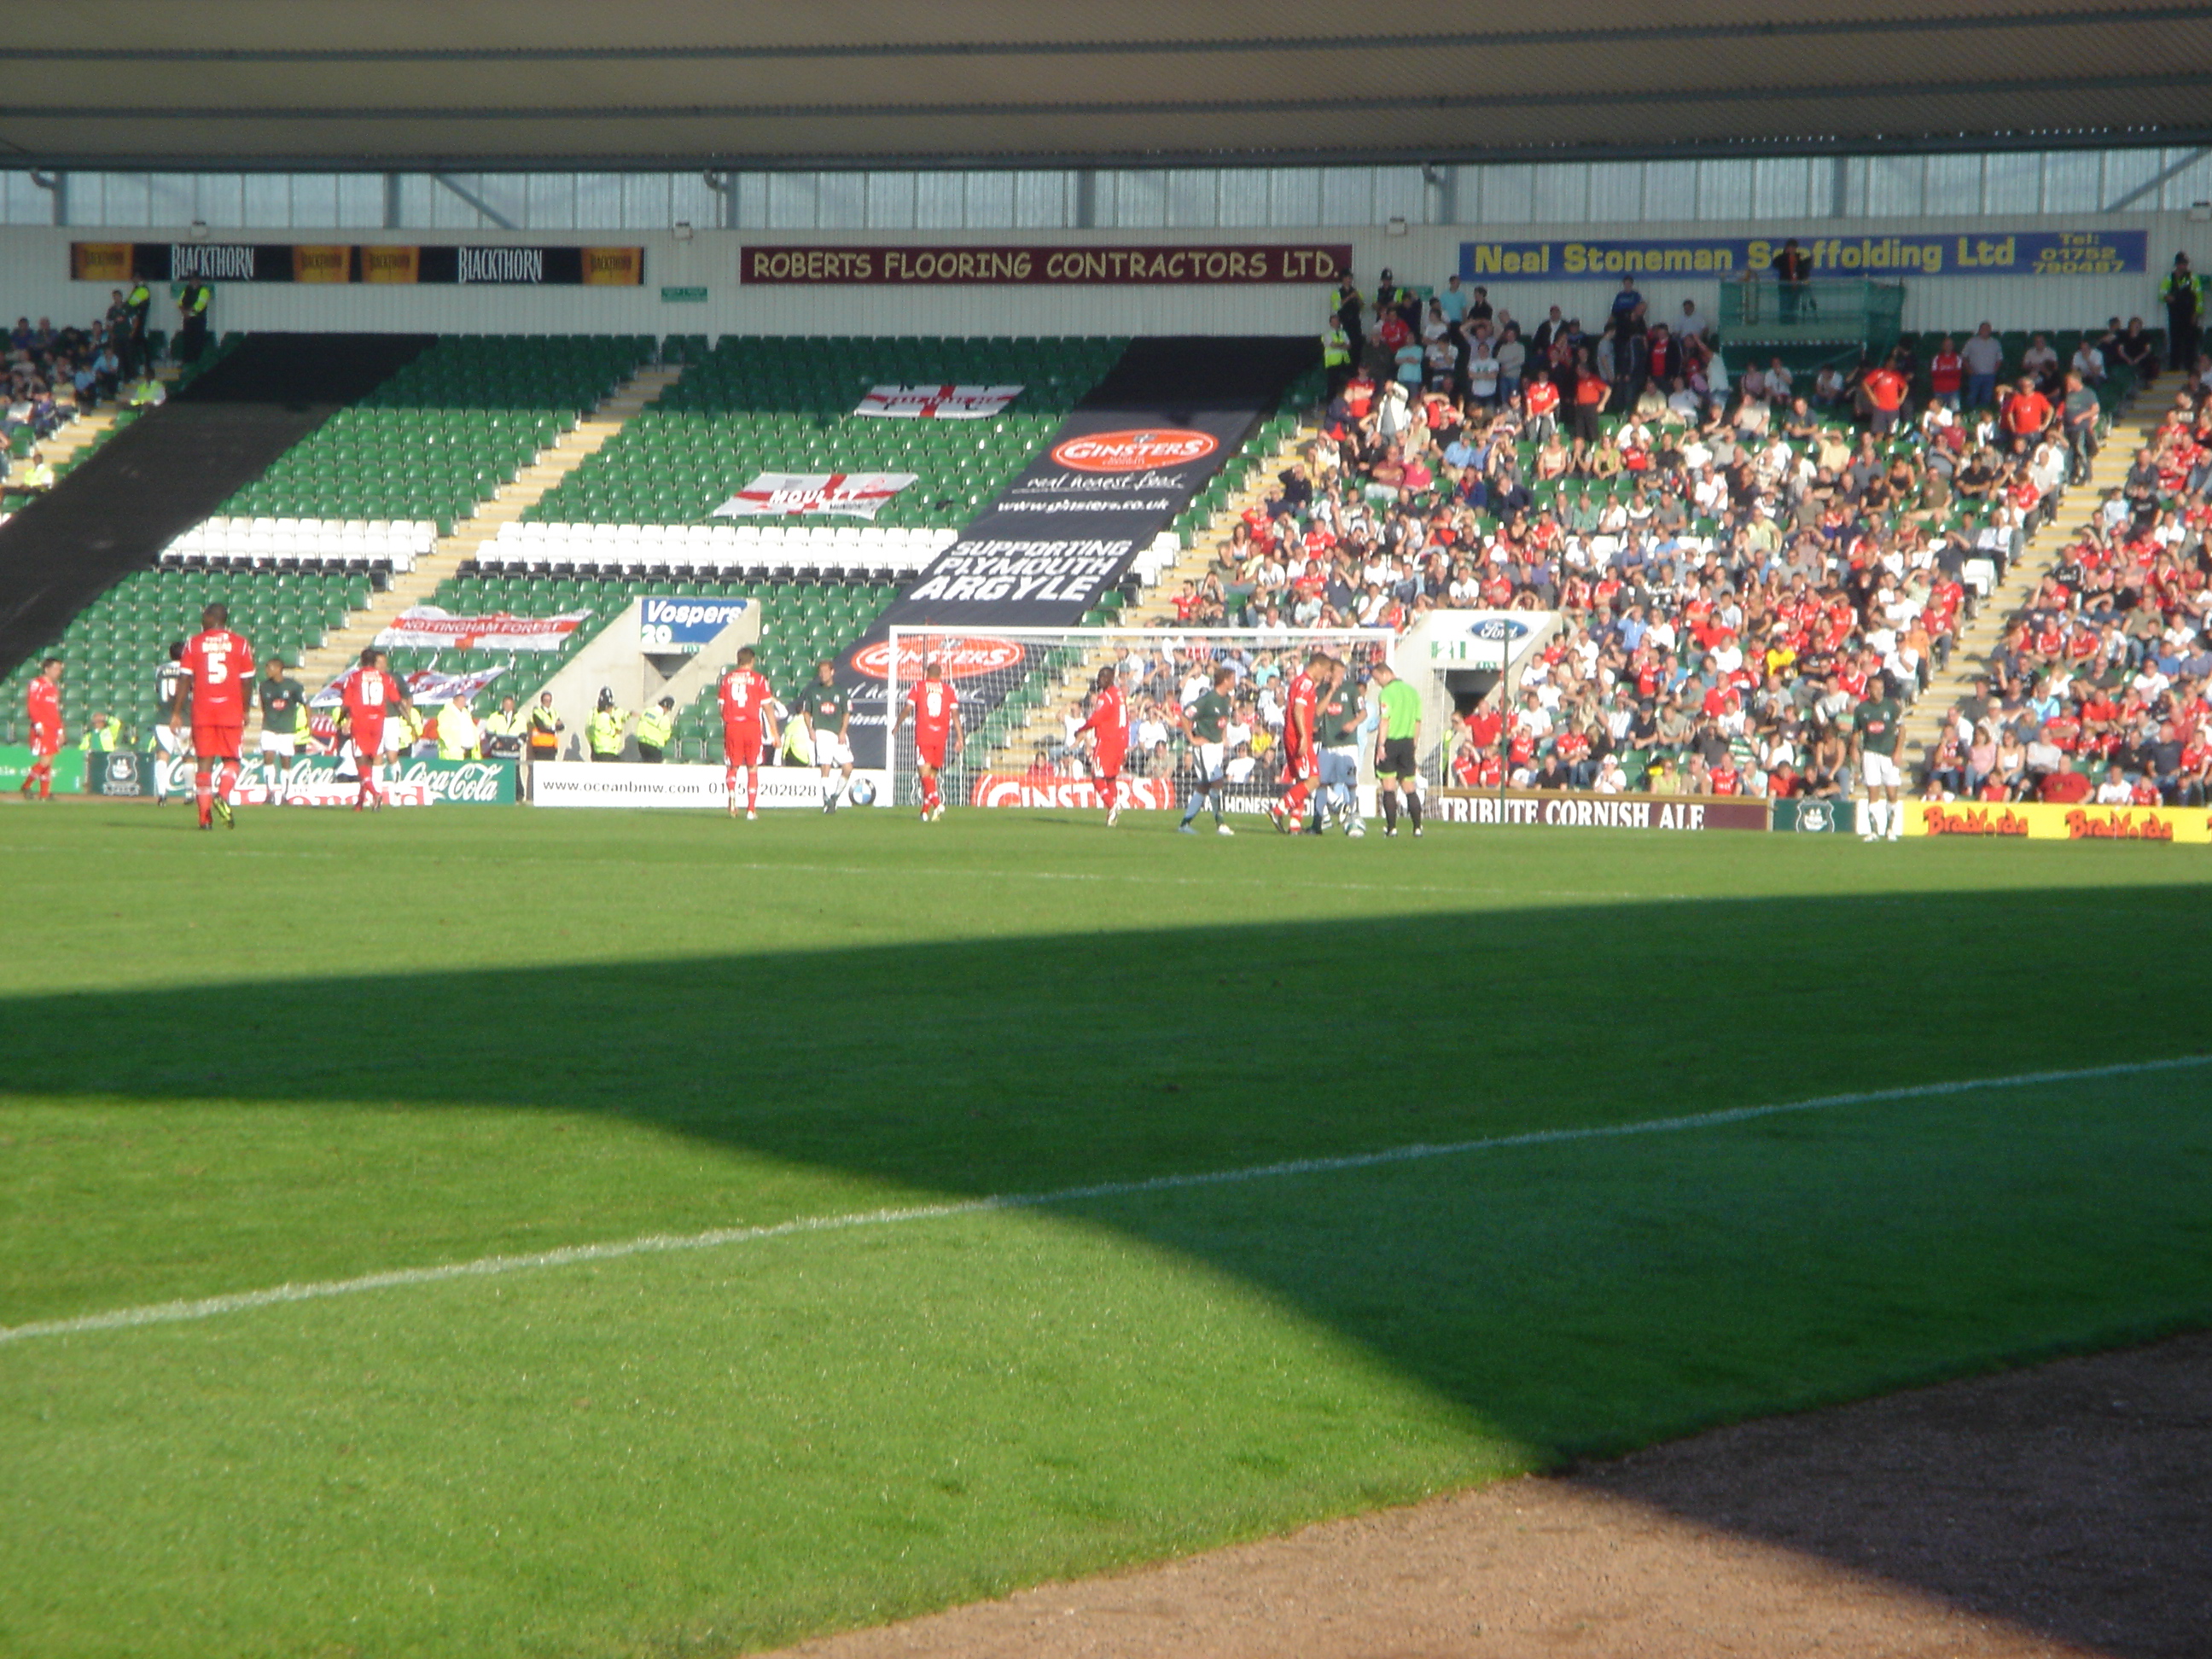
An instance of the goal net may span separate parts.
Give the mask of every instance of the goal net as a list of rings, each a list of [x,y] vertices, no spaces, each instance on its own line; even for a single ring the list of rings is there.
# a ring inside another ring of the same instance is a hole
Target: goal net
[[[1376,629],[1188,629],[1170,628],[894,628],[880,658],[886,680],[886,708],[893,725],[932,659],[957,693],[965,743],[949,762],[941,787],[945,799],[954,805],[1049,807],[1097,806],[1101,803],[1074,739],[1099,672],[1110,665],[1128,703],[1129,743],[1122,774],[1121,803],[1133,807],[1167,808],[1182,803],[1195,777],[1195,758],[1180,714],[1225,664],[1237,676],[1226,754],[1232,807],[1264,812],[1278,797],[1283,692],[1309,654],[1318,649],[1348,663],[1362,684],[1374,664],[1389,659],[1396,635]],[[886,745],[894,804],[912,805],[920,799],[914,726],[910,721]]]

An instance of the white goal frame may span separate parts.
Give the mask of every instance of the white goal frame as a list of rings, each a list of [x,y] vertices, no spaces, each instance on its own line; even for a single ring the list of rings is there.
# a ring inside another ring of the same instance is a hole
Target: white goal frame
[[[941,646],[965,640],[996,641],[1028,647],[1028,661],[1006,670],[1036,684],[982,689],[986,695],[970,700],[969,679],[955,675],[952,683],[963,692],[962,715],[965,740],[959,755],[949,757],[942,787],[948,804],[968,805],[975,780],[990,771],[1020,770],[1030,758],[984,736],[993,716],[1029,690],[1036,692],[1031,708],[1062,708],[1079,701],[1102,658],[1124,646],[1191,649],[1218,656],[1233,646],[1265,653],[1304,652],[1316,647],[1376,661],[1393,659],[1400,638],[1394,630],[1370,629],[1194,629],[1164,626],[1044,628],[968,625],[897,626],[888,630],[884,764],[890,775],[890,805],[914,805],[920,798],[913,726],[899,727],[900,712],[920,672],[919,666],[902,676],[902,665],[910,658],[917,665]],[[1065,648],[1077,652],[1075,659],[1057,664],[1050,653]]]

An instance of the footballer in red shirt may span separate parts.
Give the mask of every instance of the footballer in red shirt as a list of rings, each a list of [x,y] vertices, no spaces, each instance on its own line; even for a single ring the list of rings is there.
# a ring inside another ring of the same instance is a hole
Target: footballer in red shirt
[[[39,672],[29,683],[26,694],[32,763],[20,791],[27,799],[36,791],[37,798],[45,801],[52,799],[52,763],[63,743],[63,726],[59,696],[64,664],[59,657],[50,657],[43,660]]]
[[[195,771],[195,793],[200,828],[211,829],[215,814],[234,829],[236,822],[228,798],[238,780],[247,695],[255,664],[248,641],[228,628],[228,608],[219,601],[204,607],[202,632],[186,641],[179,663],[184,671],[172,704],[171,724],[178,725],[187,694],[191,701],[191,728]],[[210,772],[220,763],[219,788],[210,786]]]
[[[404,686],[386,667],[383,653],[372,646],[362,650],[358,668],[343,690],[343,715],[355,752],[358,782],[356,811],[384,805],[379,781],[379,769],[386,748],[384,731],[387,706],[406,702]]]
[[[1127,708],[1112,665],[1098,671],[1090,711],[1077,733],[1091,732],[1091,766],[1095,783],[1107,810],[1107,823],[1109,828],[1117,822],[1120,774],[1127,743]]]
[[[911,720],[915,727],[916,754],[921,787],[921,818],[924,823],[942,817],[945,808],[939,777],[946,766],[949,753],[957,753],[963,735],[957,690],[943,676],[941,661],[933,656],[926,661],[923,678],[915,684],[897,717],[899,727]],[[1101,672],[1110,678],[1110,669]]]
[[[1319,678],[1325,671],[1328,659],[1324,653],[1315,652],[1291,681],[1285,693],[1282,775],[1286,792],[1273,815],[1279,830],[1295,834],[1304,824],[1305,810],[1318,774],[1318,756],[1315,740]]]
[[[738,651],[734,664],[720,683],[718,694],[723,723],[726,793],[730,816],[737,816],[737,775],[742,769],[747,775],[745,818],[757,820],[758,771],[765,742],[773,744],[778,736],[770,704],[773,695],[769,681],[755,668],[756,653],[750,646]]]

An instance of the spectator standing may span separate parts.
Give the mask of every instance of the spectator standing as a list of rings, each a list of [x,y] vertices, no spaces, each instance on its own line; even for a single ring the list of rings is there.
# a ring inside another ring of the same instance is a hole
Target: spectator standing
[[[1786,324],[1796,320],[1801,303],[1807,292],[1811,273],[1810,261],[1800,247],[1796,237],[1786,239],[1782,251],[1776,256],[1774,264],[1779,288],[1781,320]]]
[[[1953,339],[1947,336],[1929,361],[1931,403],[1955,411],[1960,407],[1964,376],[1964,363]]]
[[[1965,402],[1967,408],[1984,408],[1995,405],[1996,380],[2003,364],[2003,348],[1987,320],[1980,323],[1974,336],[1968,340],[1960,353],[1966,374]]]
[[[2172,368],[2186,372],[2195,368],[2199,349],[2203,310],[2203,288],[2185,252],[2177,252],[2170,274],[2160,285],[2160,296],[2166,309],[2169,362]]]

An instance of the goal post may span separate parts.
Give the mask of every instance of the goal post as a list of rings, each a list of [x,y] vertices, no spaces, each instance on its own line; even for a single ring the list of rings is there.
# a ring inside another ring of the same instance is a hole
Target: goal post
[[[954,805],[1085,805],[1097,802],[1085,770],[1073,755],[1072,734],[1100,669],[1112,665],[1130,703],[1130,749],[1124,772],[1124,805],[1163,807],[1178,804],[1189,775],[1179,710],[1225,664],[1237,675],[1236,702],[1255,729],[1249,753],[1231,757],[1238,795],[1272,802],[1275,793],[1272,753],[1279,741],[1279,696],[1310,654],[1317,649],[1348,663],[1364,683],[1375,664],[1390,661],[1397,635],[1387,630],[1352,629],[1002,628],[891,628],[881,659],[890,736],[884,747],[893,805],[912,805],[920,799],[914,727],[897,724],[913,686],[933,659],[957,693],[965,742],[949,760],[942,786],[945,799]],[[1165,760],[1140,749],[1139,732],[1155,719],[1170,732]],[[1361,776],[1370,780],[1372,742],[1361,743]]]

